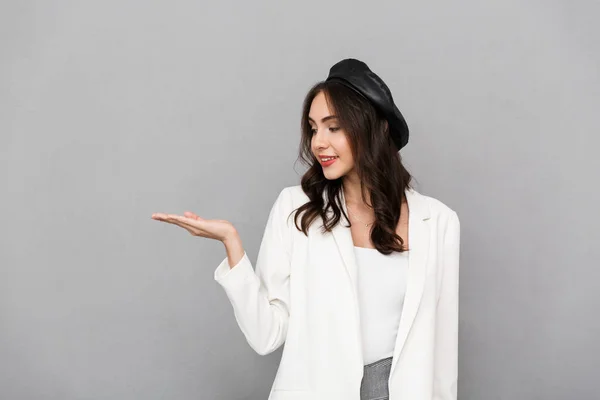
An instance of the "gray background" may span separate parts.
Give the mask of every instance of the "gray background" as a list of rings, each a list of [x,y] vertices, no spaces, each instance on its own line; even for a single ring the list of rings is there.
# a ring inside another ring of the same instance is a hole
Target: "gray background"
[[[250,349],[238,328],[224,292],[213,279],[213,271],[225,255],[222,243],[190,236],[184,229],[150,219],[151,213],[194,211],[205,217],[229,219],[236,225],[254,263],[269,209],[281,188],[298,184],[305,167],[296,160],[301,102],[310,85],[326,77],[330,65],[347,56],[362,59],[388,83],[411,128],[411,141],[402,153],[422,193],[438,198],[458,212],[462,224],[459,396],[462,400],[590,399],[597,397],[596,381],[600,365],[599,216],[598,108],[600,101],[598,1],[539,1],[379,2],[311,1],[293,2],[22,1],[0,3],[0,172],[2,216],[0,230],[0,399],[267,399],[282,350],[261,358]]]

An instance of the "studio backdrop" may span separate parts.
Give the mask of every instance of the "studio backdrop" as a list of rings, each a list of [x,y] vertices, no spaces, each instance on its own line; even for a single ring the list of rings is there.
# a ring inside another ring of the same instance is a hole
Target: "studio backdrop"
[[[226,254],[222,243],[191,236],[181,228],[151,220],[151,213],[192,211],[206,218],[228,219],[237,227],[251,261],[255,262],[269,210],[281,188],[298,184],[305,167],[297,160],[302,99],[312,84],[326,78],[329,67],[345,57],[362,59],[387,82],[411,129],[411,140],[401,153],[420,193],[442,199],[461,219],[459,394],[461,400],[597,399],[597,373],[600,369],[600,321],[596,316],[600,305],[599,158],[600,51],[599,3],[591,1],[463,1],[457,2],[235,1],[20,1],[0,3],[0,388],[0,400],[266,399],[281,356],[281,349],[263,357],[253,352],[240,332],[225,294],[213,278],[213,271]]]

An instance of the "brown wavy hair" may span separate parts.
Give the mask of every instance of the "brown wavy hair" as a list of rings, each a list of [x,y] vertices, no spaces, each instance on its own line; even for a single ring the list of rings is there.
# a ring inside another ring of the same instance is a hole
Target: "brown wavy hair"
[[[355,168],[361,184],[362,199],[366,203],[364,194],[365,188],[370,195],[375,218],[370,237],[376,249],[383,254],[407,251],[403,248],[404,240],[395,232],[400,217],[401,205],[405,198],[405,189],[411,188],[412,176],[403,165],[401,157],[389,134],[387,121],[374,107],[369,101],[349,88],[335,81],[321,81],[314,85],[307,94],[303,103],[301,119],[301,139],[298,158],[309,167],[301,179],[301,187],[310,200],[291,212],[296,212],[294,219],[295,227],[308,237],[308,228],[319,215],[323,221],[322,233],[329,232],[340,221],[342,213],[348,222],[347,228],[351,226],[350,220],[341,207],[341,199],[342,177],[331,181],[325,177],[321,166],[311,149],[312,134],[308,116],[313,99],[323,91],[330,110],[337,116],[341,127],[345,131],[355,162]],[[327,212],[330,207],[333,213],[332,219],[328,219]],[[297,220],[302,213],[300,228]],[[326,205],[323,198],[326,192]]]

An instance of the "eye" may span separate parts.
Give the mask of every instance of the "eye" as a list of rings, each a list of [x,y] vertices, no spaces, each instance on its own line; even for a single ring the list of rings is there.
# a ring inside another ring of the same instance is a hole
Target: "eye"
[[[329,129],[333,132],[335,132],[341,128],[337,127],[330,127]]]
[[[314,135],[316,133],[316,129],[312,128],[310,129],[310,133]]]

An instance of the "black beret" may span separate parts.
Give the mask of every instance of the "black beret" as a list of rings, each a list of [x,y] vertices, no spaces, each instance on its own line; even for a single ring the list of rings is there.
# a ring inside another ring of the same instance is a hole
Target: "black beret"
[[[402,148],[408,143],[409,131],[407,124],[403,116],[394,103],[392,95],[388,87],[380,77],[370,70],[366,63],[356,59],[348,58],[338,62],[330,68],[329,74],[326,80],[329,81],[333,80],[339,82],[352,89],[372,103],[375,107],[388,121],[391,136],[398,150]]]

